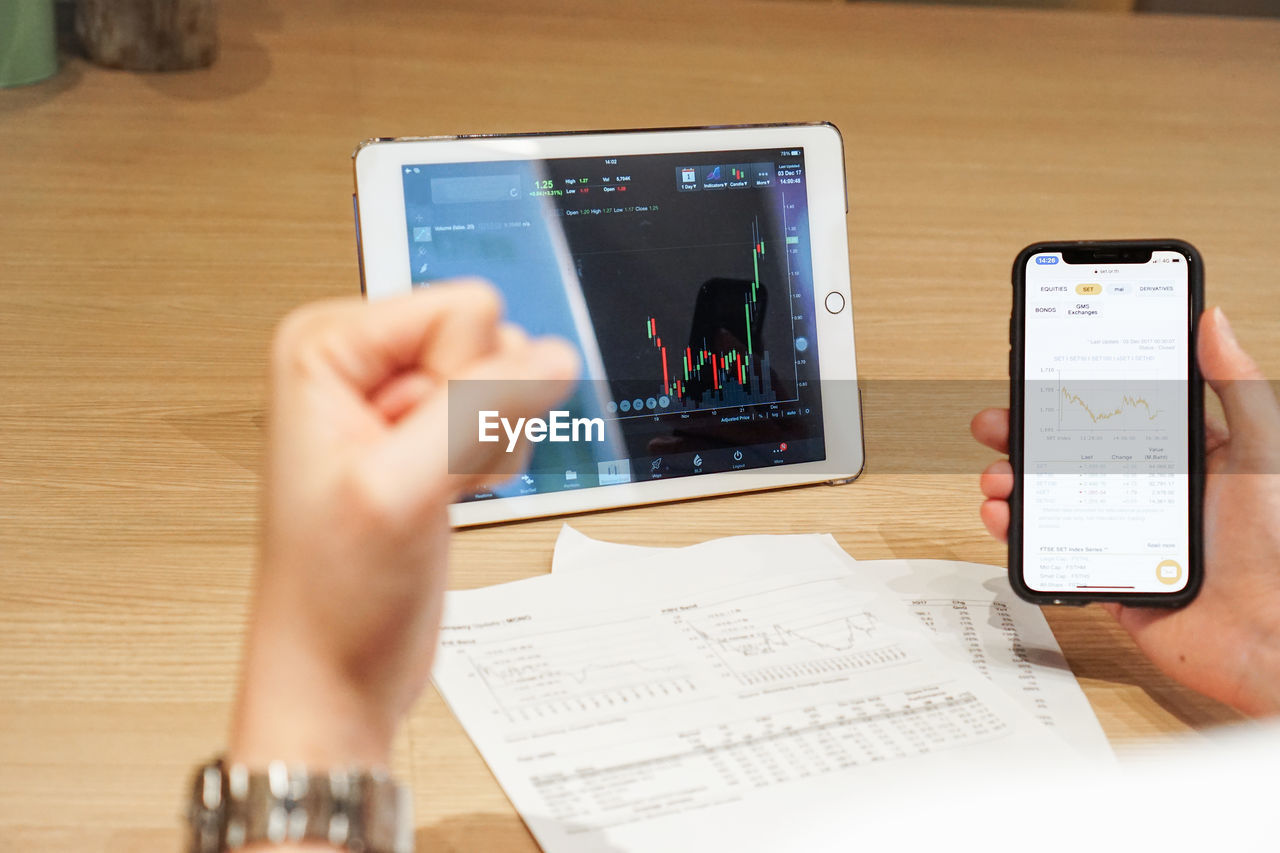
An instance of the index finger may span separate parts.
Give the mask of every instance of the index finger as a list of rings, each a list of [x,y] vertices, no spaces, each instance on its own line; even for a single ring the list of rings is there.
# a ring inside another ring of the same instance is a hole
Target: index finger
[[[446,377],[478,358],[488,355],[497,349],[498,322],[503,309],[497,290],[478,279],[430,285],[399,297],[364,304],[356,298],[332,300],[307,306],[294,312],[283,322],[277,334],[275,352],[277,364],[325,368],[367,395],[401,371],[416,369],[436,377]]]
[[[1010,427],[1009,422],[1009,410],[1005,408],[988,408],[977,413],[971,420],[971,431],[974,437],[984,445],[1002,453],[1008,453],[1008,447]]]

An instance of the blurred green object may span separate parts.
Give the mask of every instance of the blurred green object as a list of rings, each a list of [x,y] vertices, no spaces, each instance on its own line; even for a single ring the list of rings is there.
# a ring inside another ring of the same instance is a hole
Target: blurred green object
[[[37,82],[52,76],[58,69],[54,4],[53,0],[0,0],[0,87],[13,87]]]

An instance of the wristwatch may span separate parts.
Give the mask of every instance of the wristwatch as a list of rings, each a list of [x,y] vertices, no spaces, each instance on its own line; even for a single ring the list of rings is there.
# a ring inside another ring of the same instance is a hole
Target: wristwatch
[[[258,843],[320,841],[358,853],[413,853],[413,822],[410,789],[395,782],[384,769],[340,768],[311,773],[302,765],[276,761],[267,764],[265,772],[253,771],[241,764],[228,764],[220,757],[195,770],[187,815],[190,853],[220,853]]]

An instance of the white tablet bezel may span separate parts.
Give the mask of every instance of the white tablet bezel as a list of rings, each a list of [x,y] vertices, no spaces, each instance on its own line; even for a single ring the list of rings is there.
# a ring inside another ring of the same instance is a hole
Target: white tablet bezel
[[[408,257],[402,166],[423,164],[794,148],[804,148],[818,350],[827,459],[764,469],[748,469],[452,504],[449,517],[453,526],[466,526],[813,483],[841,483],[853,481],[864,469],[861,405],[858,393],[851,300],[846,218],[847,212],[842,138],[834,125],[823,123],[634,131],[613,131],[502,136],[439,137],[365,140],[354,152],[357,229],[363,289],[370,300],[406,293],[412,289]],[[840,311],[832,313],[827,306],[839,302]]]

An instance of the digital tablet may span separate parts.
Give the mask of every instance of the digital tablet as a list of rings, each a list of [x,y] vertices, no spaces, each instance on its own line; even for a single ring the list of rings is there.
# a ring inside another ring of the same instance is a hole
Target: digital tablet
[[[373,301],[462,275],[487,278],[503,293],[508,318],[536,334],[560,334],[580,350],[584,375],[569,401],[543,419],[524,468],[463,498],[451,507],[451,521],[461,526],[803,484],[850,482],[863,470],[864,459],[850,292],[843,141],[833,124],[809,124],[367,140],[354,151],[356,228],[363,291]],[[506,441],[512,427],[480,412],[476,429],[481,441]],[[451,436],[454,383],[450,383]]]

